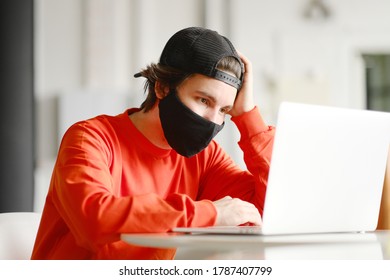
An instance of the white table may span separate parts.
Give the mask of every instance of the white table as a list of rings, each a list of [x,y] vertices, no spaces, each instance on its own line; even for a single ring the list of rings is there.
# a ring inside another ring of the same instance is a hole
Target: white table
[[[176,248],[178,249],[175,259],[188,259],[192,260],[199,259],[267,259],[271,260],[284,259],[297,259],[301,260],[310,259],[346,259],[353,260],[358,259],[367,260],[390,259],[390,231],[378,231],[371,233],[338,233],[268,236],[240,235],[187,234],[161,233],[129,234],[122,234],[121,239],[128,243],[140,246],[162,248]]]

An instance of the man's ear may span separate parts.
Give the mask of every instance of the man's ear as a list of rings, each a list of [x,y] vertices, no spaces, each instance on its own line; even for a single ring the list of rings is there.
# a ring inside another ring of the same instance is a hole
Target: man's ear
[[[156,94],[156,97],[161,100],[162,99],[167,95],[169,94],[170,90],[169,86],[160,82],[161,81],[157,81],[156,80],[154,89]]]

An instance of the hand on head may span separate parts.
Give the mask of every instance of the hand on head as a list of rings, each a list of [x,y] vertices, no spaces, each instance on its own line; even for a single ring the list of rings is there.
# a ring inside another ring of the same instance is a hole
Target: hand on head
[[[253,77],[252,64],[248,58],[242,54],[243,53],[238,52],[240,58],[244,65],[244,77],[242,86],[239,91],[233,107],[229,114],[234,117],[240,115],[253,109],[255,105],[254,106],[253,91]]]

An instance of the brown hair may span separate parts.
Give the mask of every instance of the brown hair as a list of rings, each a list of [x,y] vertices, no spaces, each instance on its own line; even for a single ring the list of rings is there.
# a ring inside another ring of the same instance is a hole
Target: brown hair
[[[155,84],[158,80],[161,84],[169,86],[170,90],[175,89],[182,82],[194,73],[188,73],[165,65],[152,63],[140,72],[140,76],[146,78],[144,86],[144,91],[147,92],[147,96],[145,100],[141,105],[141,110],[148,111],[153,107],[156,101]],[[226,72],[233,74],[238,78],[241,78],[242,72],[241,64],[236,58],[232,57],[225,57],[218,62],[217,69]]]

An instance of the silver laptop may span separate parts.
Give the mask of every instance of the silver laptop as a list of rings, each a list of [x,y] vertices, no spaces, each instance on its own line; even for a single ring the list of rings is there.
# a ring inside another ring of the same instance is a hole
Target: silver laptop
[[[262,227],[226,227],[174,228],[175,232],[243,234],[263,234],[268,235],[343,232],[364,232],[376,230],[377,225],[390,139],[390,113],[283,102],[279,109],[275,139],[264,209]]]

